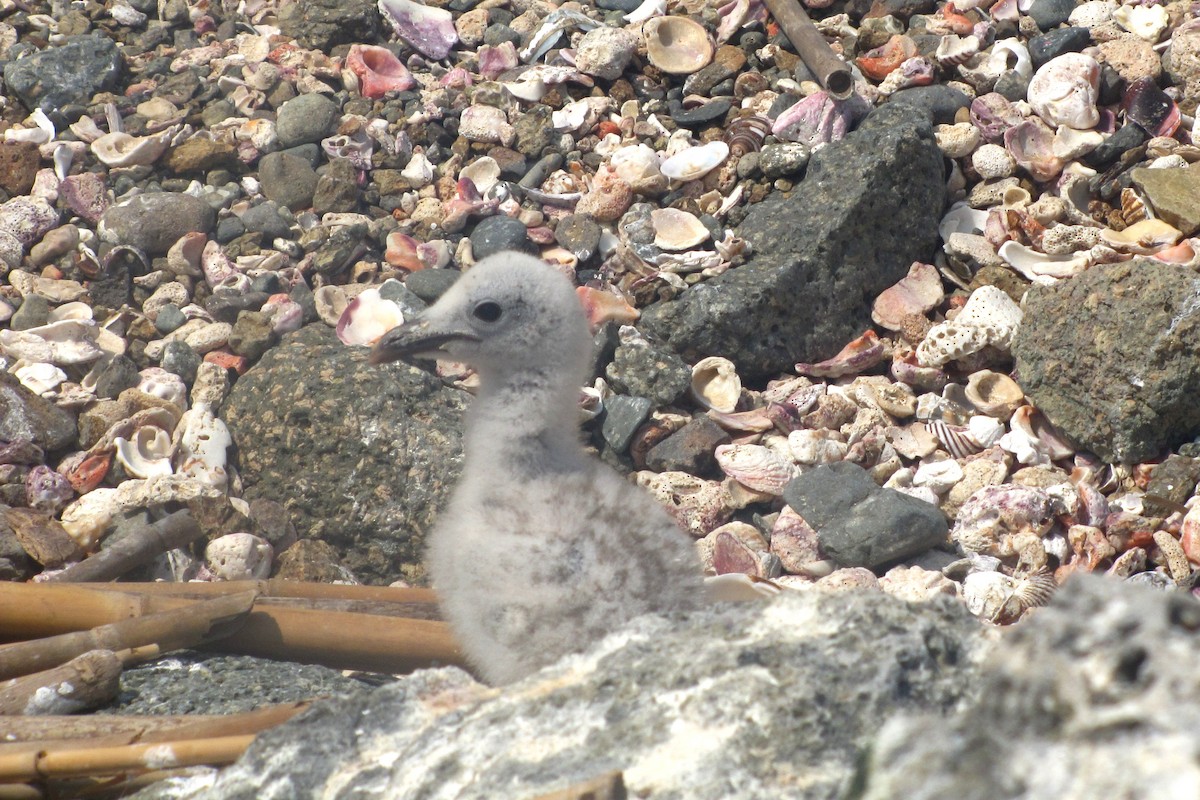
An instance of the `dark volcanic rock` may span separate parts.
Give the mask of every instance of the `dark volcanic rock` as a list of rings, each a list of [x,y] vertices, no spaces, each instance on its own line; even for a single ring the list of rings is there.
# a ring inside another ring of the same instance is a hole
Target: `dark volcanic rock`
[[[100,221],[101,236],[116,244],[128,244],[139,248],[151,256],[164,254],[184,234],[192,231],[209,232],[215,223],[216,211],[202,200],[183,193],[159,192],[137,195],[106,211]]]
[[[923,111],[911,107],[886,105],[874,111],[854,134],[813,154],[806,178],[789,198],[775,194],[751,209],[739,231],[755,248],[749,263],[686,290],[677,299],[648,308],[639,327],[666,341],[690,362],[709,355],[726,356],[736,363],[743,378],[752,380],[788,369],[798,361],[814,363],[832,355],[871,325],[871,304],[878,294],[904,276],[914,260],[930,260],[937,241],[936,229],[944,203],[943,159],[933,141],[931,125]]]
[[[379,35],[381,20],[374,0],[297,0],[282,4],[279,8],[279,25],[284,34],[296,38],[302,47],[329,52],[335,45],[350,43],[374,43]]]
[[[1146,259],[1097,267],[1051,286],[1033,286],[1026,297],[1024,318],[1013,341],[1018,380],[1025,393],[1059,430],[1080,446],[1108,461],[1134,463],[1156,456],[1163,447],[1180,445],[1200,432],[1200,314],[1196,313],[1196,278],[1192,271]]]
[[[76,423],[74,415],[60,408],[26,388],[17,378],[6,372],[0,370],[0,442],[26,441],[31,442],[46,451],[59,451],[76,441]]]
[[[466,394],[443,386],[434,375],[405,365],[367,366],[366,349],[343,346],[328,327],[317,323],[285,337],[279,346],[270,349],[258,364],[237,381],[221,412],[238,448],[238,462],[247,501],[266,496],[286,506],[301,538],[319,538],[338,549],[343,564],[365,581],[378,584],[400,579],[421,580],[425,536],[450,490],[461,462],[460,421]]]
[[[28,57],[8,60],[3,69],[4,82],[29,110],[38,107],[49,114],[64,106],[73,103],[86,104],[97,92],[114,89],[124,70],[120,50],[112,39],[98,33],[90,35],[71,36],[60,46],[47,48]]]

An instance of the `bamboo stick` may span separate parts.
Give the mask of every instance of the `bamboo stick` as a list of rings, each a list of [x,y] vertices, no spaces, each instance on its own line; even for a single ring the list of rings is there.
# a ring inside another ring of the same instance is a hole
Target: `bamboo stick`
[[[254,581],[204,582],[174,583],[170,582],[82,584],[84,588],[150,595],[201,596],[253,589],[263,598],[300,598],[372,601],[402,604],[437,604],[436,594],[430,589],[318,583],[271,579]]]
[[[42,800],[45,796],[44,792],[37,787],[22,783],[18,784],[14,783],[9,783],[5,784],[0,784],[0,800]]]
[[[114,698],[118,692],[122,664],[117,655],[108,650],[90,650],[59,666],[0,683],[0,715],[71,714],[99,706]]]
[[[120,650],[155,644],[166,650],[197,645],[206,640],[227,635],[230,627],[239,623],[253,606],[256,593],[249,591],[234,595],[191,603],[184,608],[158,613],[98,626],[88,630],[0,646],[0,681],[57,666],[89,650],[97,649]]]
[[[838,99],[847,99],[853,90],[853,77],[847,65],[838,58],[801,6],[798,0],[763,0],[766,7],[795,48],[800,58],[830,95]]]
[[[230,764],[238,758],[255,738],[254,733],[204,739],[180,740],[108,747],[77,746],[46,751],[0,754],[0,780],[8,782],[79,777],[188,766]]]
[[[177,511],[154,523],[138,527],[112,545],[108,546],[78,563],[47,579],[52,582],[76,582],[113,580],[141,565],[149,562],[160,554],[186,545],[203,535],[203,531],[187,510]]]
[[[85,739],[93,744],[106,746],[257,733],[285,722],[312,706],[308,701],[272,705],[254,711],[223,715],[177,715],[167,716],[145,715],[32,716],[16,717],[4,721],[4,743],[0,743],[0,753],[10,753],[22,750],[51,749],[71,740]]]

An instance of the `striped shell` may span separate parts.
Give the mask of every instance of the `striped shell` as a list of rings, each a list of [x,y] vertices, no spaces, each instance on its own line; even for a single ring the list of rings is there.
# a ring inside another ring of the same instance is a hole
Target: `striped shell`
[[[729,147],[731,156],[739,157],[747,153],[759,151],[766,136],[770,133],[771,121],[757,114],[744,117],[739,117],[729,124],[722,138]]]

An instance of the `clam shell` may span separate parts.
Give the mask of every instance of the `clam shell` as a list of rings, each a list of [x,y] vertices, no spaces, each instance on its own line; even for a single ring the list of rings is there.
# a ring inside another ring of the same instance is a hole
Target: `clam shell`
[[[96,157],[108,167],[125,167],[153,164],[165,152],[169,141],[168,136],[160,135],[137,137],[121,132],[114,132],[103,135],[91,143],[91,150]]]
[[[1024,401],[1024,394],[1019,385],[1010,376],[989,370],[980,370],[969,376],[965,392],[966,398],[982,413],[1001,420],[1007,420]]]
[[[774,449],[762,445],[740,444],[718,445],[715,451],[716,460],[725,474],[739,483],[753,490],[777,496],[781,494],[788,482],[797,475],[795,466],[781,456]]]
[[[716,140],[706,144],[687,148],[665,160],[660,167],[660,173],[673,180],[684,181],[696,180],[703,177],[725,160],[729,154],[729,146],[722,141]]]
[[[654,244],[662,250],[681,251],[689,250],[710,239],[711,233],[696,216],[683,210],[672,208],[653,209],[650,216],[655,232]]]
[[[1100,65],[1095,59],[1081,53],[1066,53],[1050,60],[1036,71],[1028,87],[1028,101],[1036,114],[1052,127],[1063,125],[1078,129],[1089,129],[1095,127],[1099,121],[1097,102],[1100,74]]]
[[[383,18],[389,22],[399,37],[424,56],[439,61],[447,57],[458,40],[458,35],[453,23],[453,15],[449,10],[427,6],[410,0],[379,0],[378,8]]]
[[[741,382],[734,364],[726,358],[713,356],[702,359],[693,366],[690,388],[691,395],[698,403],[706,408],[725,413],[732,412],[736,407],[741,394]]]
[[[372,287],[363,291],[347,304],[338,321],[336,327],[337,336],[345,345],[369,345],[393,328],[403,323],[403,312],[396,302],[382,298],[378,288]]]
[[[711,62],[714,54],[714,47],[704,26],[686,17],[679,16],[653,17],[643,24],[642,32],[646,42],[647,56],[653,65],[670,74],[686,75],[696,72]]]
[[[944,300],[945,294],[940,275],[934,265],[914,261],[905,277],[895,284],[882,292],[876,299],[872,308],[872,318],[874,322],[890,330],[897,331],[903,329],[905,317],[916,314],[922,315],[939,305]]]

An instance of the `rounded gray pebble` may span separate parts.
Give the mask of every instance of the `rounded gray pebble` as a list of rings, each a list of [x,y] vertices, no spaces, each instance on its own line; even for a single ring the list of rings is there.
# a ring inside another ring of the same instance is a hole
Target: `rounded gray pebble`
[[[338,107],[334,102],[323,95],[315,92],[301,95],[285,102],[279,109],[276,124],[276,130],[280,146],[284,149],[298,145],[319,142],[328,135],[339,115]]]
[[[479,260],[495,253],[507,250],[514,250],[535,255],[539,252],[537,246],[529,239],[525,225],[518,220],[504,215],[496,215],[484,219],[478,223],[469,238],[472,244],[474,259]]]

